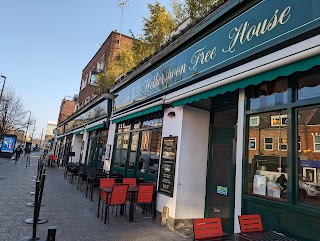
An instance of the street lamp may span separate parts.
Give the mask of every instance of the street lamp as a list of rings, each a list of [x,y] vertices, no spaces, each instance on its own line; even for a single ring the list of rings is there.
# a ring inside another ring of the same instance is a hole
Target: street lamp
[[[29,125],[30,123],[31,111],[26,111],[29,112],[29,116],[27,126],[25,137],[24,143],[26,143],[27,134]]]
[[[0,97],[0,101],[2,101],[2,97],[5,85],[6,79],[6,77],[2,75],[1,76],[4,80],[1,91]]]

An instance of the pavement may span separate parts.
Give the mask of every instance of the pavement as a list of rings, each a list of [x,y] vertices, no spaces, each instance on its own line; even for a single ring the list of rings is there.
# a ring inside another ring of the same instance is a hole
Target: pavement
[[[119,216],[115,219],[115,213],[110,212],[110,226],[106,225],[100,218],[97,218],[97,206],[98,192],[94,192],[94,200],[92,201],[85,197],[85,184],[80,191],[76,187],[76,181],[72,184],[63,177],[64,170],[57,168],[47,168],[44,190],[42,201],[43,206],[40,211],[40,218],[49,220],[46,224],[38,224],[37,229],[37,237],[46,240],[49,226],[57,226],[56,237],[55,241],[125,241],[144,240],[148,241],[191,240],[190,236],[170,230],[165,226],[161,225],[159,214],[156,221],[151,221],[150,215],[146,217],[139,208],[136,209],[134,222],[128,222],[128,210],[124,216]],[[32,225],[23,221],[29,218],[33,218],[33,214],[34,208],[25,206],[27,203],[34,202],[34,196],[29,193],[35,191],[34,182],[30,182],[36,175],[38,159],[41,153],[33,152],[31,156],[31,166],[26,168],[26,157],[22,156],[16,165],[13,160],[9,159],[0,158],[0,241],[19,241],[25,238],[32,236]]]

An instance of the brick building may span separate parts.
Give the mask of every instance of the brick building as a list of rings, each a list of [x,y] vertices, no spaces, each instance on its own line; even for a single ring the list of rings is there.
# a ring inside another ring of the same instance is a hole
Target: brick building
[[[120,50],[132,44],[133,39],[125,35],[119,33],[114,31],[112,31],[100,48],[97,52],[85,67],[82,72],[82,76],[80,84],[79,92],[79,96],[75,111],[82,108],[83,106],[87,104],[93,99],[97,96],[97,89],[94,85],[95,75],[97,73],[105,72],[108,67],[108,62],[113,59],[119,54]],[[121,39],[121,44],[119,43]]]

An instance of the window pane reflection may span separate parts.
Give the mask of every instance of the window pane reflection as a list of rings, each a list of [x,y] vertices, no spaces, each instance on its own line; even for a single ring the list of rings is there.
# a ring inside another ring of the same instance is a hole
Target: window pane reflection
[[[160,153],[161,141],[161,137],[162,133],[161,130],[155,130],[153,131],[152,132],[151,140],[150,153],[149,172],[149,173],[153,174],[157,174],[158,172],[159,163]]]
[[[298,134],[297,132],[298,139],[298,157],[299,185],[299,200],[304,203],[311,205],[320,206],[320,199],[317,198],[320,197],[320,108],[319,106],[310,108],[299,109],[297,113],[298,123]]]
[[[145,171],[145,169],[149,160],[150,142],[151,138],[150,131],[144,131],[146,132],[142,132],[141,145],[140,150],[139,164],[138,169],[139,171],[144,173]]]
[[[134,169],[135,162],[136,160],[138,144],[138,137],[139,137],[138,133],[133,133],[132,136],[131,146],[130,151],[130,155],[129,160],[128,169]]]
[[[286,104],[287,102],[287,96],[288,82],[287,78],[282,80],[270,82],[265,82],[261,84],[258,86],[250,86],[246,88],[246,95],[248,98],[248,105],[247,105],[249,110],[262,109],[260,108],[272,107],[278,105]]]
[[[127,158],[128,147],[129,135],[127,134],[125,135],[123,135],[122,149],[121,152],[120,167],[123,168],[125,167]]]
[[[298,81],[298,98],[299,100],[304,99],[316,97],[320,96],[320,74],[316,74],[304,78],[300,78]]]
[[[287,139],[287,115],[286,111],[275,111],[273,112],[263,113],[249,116],[248,124],[249,122],[248,134],[249,140],[247,148],[248,157],[247,164],[247,193],[254,194],[271,198],[282,199],[286,199],[287,189]]]

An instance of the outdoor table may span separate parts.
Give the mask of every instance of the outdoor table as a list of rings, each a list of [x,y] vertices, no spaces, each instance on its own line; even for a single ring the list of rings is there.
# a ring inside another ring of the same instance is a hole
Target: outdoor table
[[[205,239],[201,239],[201,241],[247,241],[249,240],[241,236],[241,234],[237,233],[236,234],[228,235],[222,237],[212,238]]]
[[[129,210],[129,222],[133,222],[134,203],[134,201],[135,197],[138,192],[139,187],[137,186],[129,186],[128,191],[128,193],[131,193],[130,203]],[[107,192],[106,193],[106,198],[108,201],[108,196],[111,195],[112,189],[113,188],[101,188],[100,186],[98,205],[98,211],[100,207],[100,199],[101,191]],[[121,206],[120,215],[122,215],[124,214],[124,210],[123,205]]]
[[[244,233],[238,233],[217,238],[213,238],[203,239],[203,241],[297,241],[274,231],[262,231],[264,232]]]
[[[274,231],[264,231],[264,232],[246,233],[240,234],[242,238],[243,237],[249,241],[297,241],[284,235],[280,233],[278,233]]]

